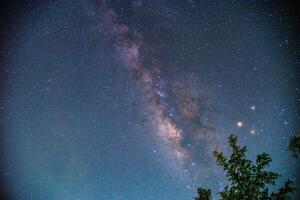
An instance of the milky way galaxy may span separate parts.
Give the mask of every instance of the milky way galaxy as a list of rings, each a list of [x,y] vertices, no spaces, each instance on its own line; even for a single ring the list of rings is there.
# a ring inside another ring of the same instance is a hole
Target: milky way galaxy
[[[173,77],[169,75],[178,68],[173,59],[169,60],[161,60],[162,54],[170,54],[173,44],[169,46],[159,39],[161,33],[168,37],[172,37],[171,30],[168,30],[168,23],[167,19],[157,17],[158,13],[141,10],[140,6],[135,2],[128,3],[128,10],[132,10],[127,16],[121,15],[114,8],[118,6],[118,2],[115,6],[113,2],[105,2],[99,6],[104,8],[100,14],[100,23],[111,37],[116,54],[121,66],[125,66],[131,78],[135,80],[137,87],[139,87],[146,100],[145,108],[140,108],[147,111],[147,118],[151,124],[158,141],[162,143],[162,148],[168,151],[169,156],[176,160],[175,166],[179,166],[182,170],[190,170],[190,166],[195,163],[195,151],[206,151],[202,155],[209,157],[212,149],[211,146],[215,137],[215,130],[211,118],[211,112],[208,105],[209,97],[202,94],[193,94],[190,87],[185,82],[189,81],[193,82],[195,78],[185,75],[183,71],[180,75],[184,78]],[[145,16],[152,18],[156,18],[164,23],[156,23],[158,33],[156,41],[144,36],[145,30],[140,30],[134,22],[130,21],[130,25],[123,18],[141,19],[138,23],[147,23]],[[202,157],[196,162],[201,162],[206,159]],[[168,80],[164,77],[168,74]],[[209,167],[206,162],[205,168]]]
[[[0,114],[1,176],[0,191],[6,199],[83,200],[171,200],[193,199],[199,186],[212,188],[214,199],[227,183],[224,173],[212,156],[212,151],[217,148],[226,154],[230,153],[226,138],[231,134],[238,135],[240,145],[247,145],[249,158],[253,160],[258,153],[267,152],[274,159],[270,168],[282,174],[282,181],[289,178],[299,185],[296,174],[299,164],[287,151],[288,139],[297,132],[299,117],[299,88],[297,84],[298,58],[297,34],[294,26],[299,20],[289,3],[282,4],[265,1],[164,0],[160,1],[144,0],[53,0],[45,1],[30,0],[16,3],[9,1],[0,13],[1,43],[0,55],[1,67]]]

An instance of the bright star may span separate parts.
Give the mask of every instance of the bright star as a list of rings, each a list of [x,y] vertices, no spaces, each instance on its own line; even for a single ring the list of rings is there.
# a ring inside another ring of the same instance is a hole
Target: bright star
[[[243,122],[239,121],[237,123],[237,127],[239,127],[239,128],[243,127]]]

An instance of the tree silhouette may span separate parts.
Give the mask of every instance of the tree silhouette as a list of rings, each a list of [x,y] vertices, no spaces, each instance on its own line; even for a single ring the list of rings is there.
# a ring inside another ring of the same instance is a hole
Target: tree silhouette
[[[212,199],[211,195],[211,191],[210,189],[198,188],[198,197],[195,198],[195,200],[210,200]]]
[[[300,158],[300,129],[298,132],[298,136],[295,136],[290,139],[289,144],[289,149],[292,153],[292,155],[296,158]]]
[[[290,195],[294,189],[293,186],[293,182],[289,180],[286,181],[283,187],[276,192],[269,192],[268,185],[275,185],[276,181],[280,176],[278,173],[270,171],[264,170],[271,163],[272,159],[268,154],[264,153],[257,155],[256,161],[254,162],[246,158],[246,154],[247,150],[246,146],[237,146],[237,136],[229,135],[228,140],[229,144],[232,150],[232,153],[228,159],[223,153],[216,150],[213,151],[213,156],[216,160],[218,165],[221,166],[226,173],[229,183],[220,194],[220,200],[225,200],[287,200],[291,199]],[[198,190],[198,197],[195,198],[195,200],[204,200],[211,199],[211,193],[210,189],[200,188]]]

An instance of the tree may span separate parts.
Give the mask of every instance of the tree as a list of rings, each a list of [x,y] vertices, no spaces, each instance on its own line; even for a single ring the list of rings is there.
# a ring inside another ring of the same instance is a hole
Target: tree
[[[212,199],[211,195],[211,191],[210,189],[198,188],[198,197],[195,198],[195,200],[210,200]]]
[[[292,153],[292,155],[296,158],[300,158],[300,129],[298,132],[298,136],[295,136],[290,139],[289,144],[289,149]]]
[[[268,185],[275,185],[276,181],[280,176],[278,173],[266,170],[265,168],[271,163],[272,159],[268,154],[264,153],[257,155],[255,163],[247,158],[246,157],[247,146],[237,146],[237,136],[229,135],[228,140],[229,144],[232,149],[232,153],[228,159],[223,153],[216,150],[213,151],[213,156],[216,160],[218,165],[221,166],[226,173],[229,183],[220,194],[220,200],[241,200],[239,199],[247,200],[287,200],[291,199],[290,195],[294,189],[292,181],[287,180],[283,187],[276,192],[269,193]],[[202,188],[198,188],[198,194],[199,196],[194,199],[199,200],[211,199],[209,190]]]

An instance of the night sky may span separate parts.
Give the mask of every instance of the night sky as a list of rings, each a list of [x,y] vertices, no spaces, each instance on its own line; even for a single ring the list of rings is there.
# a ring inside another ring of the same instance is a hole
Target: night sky
[[[212,157],[211,151],[217,148],[229,154],[226,138],[231,134],[237,135],[240,144],[247,145],[249,158],[254,159],[258,153],[268,152],[274,160],[269,168],[282,174],[278,187],[289,177],[300,187],[297,171],[300,166],[288,150],[288,140],[299,130],[300,110],[300,88],[297,82],[300,64],[299,38],[296,28],[299,18],[297,14],[297,5],[290,2],[264,1],[165,0],[161,1],[140,0],[124,1],[94,0],[55,1],[20,1],[8,4],[1,8],[0,95],[1,193],[3,199],[84,200],[191,200],[196,194],[197,187],[202,186],[212,188],[213,194],[219,192],[226,184],[225,174]]]

